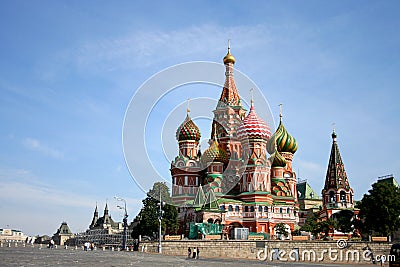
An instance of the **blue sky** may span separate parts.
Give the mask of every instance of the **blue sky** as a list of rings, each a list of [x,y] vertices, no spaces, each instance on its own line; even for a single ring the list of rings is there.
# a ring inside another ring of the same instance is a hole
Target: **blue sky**
[[[144,194],[139,190],[126,168],[122,146],[122,126],[126,109],[137,88],[155,73],[173,65],[193,61],[220,62],[225,54],[227,39],[232,39],[232,52],[237,60],[235,67],[250,77],[266,96],[276,121],[279,113],[278,103],[284,103],[284,125],[300,144],[293,165],[303,179],[307,179],[318,193],[322,189],[331,146],[332,122],[336,123],[339,145],[347,173],[357,198],[361,198],[378,176],[400,173],[399,146],[399,106],[400,22],[398,1],[250,1],[245,4],[241,1],[188,3],[184,1],[117,1],[4,1],[0,10],[0,184],[0,226],[20,229],[28,234],[53,234],[63,221],[67,221],[74,232],[86,230],[97,202],[101,211],[107,198],[114,219],[120,220],[123,214],[117,210],[113,196],[118,195],[127,200],[131,220],[138,211]],[[163,154],[152,156],[164,171],[161,175],[167,177],[169,165]],[[180,95],[179,103],[183,103],[189,91]],[[210,90],[211,98],[220,95],[218,90]],[[160,109],[170,112],[174,108],[163,105]],[[204,137],[210,130],[202,127]]]

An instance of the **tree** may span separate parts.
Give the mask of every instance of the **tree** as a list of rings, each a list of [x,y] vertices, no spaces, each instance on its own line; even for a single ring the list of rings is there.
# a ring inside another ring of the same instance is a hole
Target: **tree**
[[[285,224],[283,223],[279,223],[275,225],[275,231],[278,236],[282,236],[287,237],[288,235],[289,234]]]
[[[138,235],[145,235],[154,237],[157,232],[158,234],[159,224],[159,213],[160,193],[161,195],[161,201],[164,203],[171,203],[171,199],[168,186],[164,183],[160,182],[156,182],[151,190],[147,193],[147,197],[142,200],[143,206],[142,210],[134,220],[138,222],[132,230],[131,236],[137,239]],[[177,219],[178,215],[177,210],[175,206],[169,204],[165,204],[162,208],[162,232],[167,233],[176,233],[178,227],[178,223]]]
[[[378,182],[372,185],[372,189],[368,191],[368,194],[365,194],[357,207],[360,209],[359,217],[364,224],[364,230],[368,232],[375,231],[385,236],[392,234],[400,228],[400,198],[399,189],[393,184],[382,182]]]
[[[300,230],[308,232],[310,232],[315,236],[319,233],[318,222],[318,213],[315,212],[308,215],[304,225],[300,228]]]
[[[321,232],[324,233],[325,237],[327,237],[329,233],[330,232],[334,230],[337,226],[337,222],[334,219],[330,218],[331,219],[326,219],[328,220],[318,222],[317,227],[318,232],[321,233]]]
[[[335,230],[336,229],[343,233],[348,233],[352,231],[353,229],[353,220],[354,212],[351,210],[342,210],[332,215],[333,218],[337,223]]]

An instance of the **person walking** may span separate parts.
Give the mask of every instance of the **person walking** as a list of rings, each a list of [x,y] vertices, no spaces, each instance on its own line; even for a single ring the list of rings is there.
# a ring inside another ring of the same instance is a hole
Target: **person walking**
[[[188,258],[191,258],[191,249],[192,248],[188,247]]]
[[[198,246],[196,250],[197,252],[197,254],[196,259],[200,259],[199,258],[200,251]]]
[[[193,248],[193,254],[192,258],[195,259],[196,259],[196,251],[197,253],[196,248]]]

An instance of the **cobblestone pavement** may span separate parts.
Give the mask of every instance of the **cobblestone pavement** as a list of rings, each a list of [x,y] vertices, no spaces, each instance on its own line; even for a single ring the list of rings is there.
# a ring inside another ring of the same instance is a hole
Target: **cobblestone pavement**
[[[255,266],[334,266],[338,267],[343,266],[355,266],[353,265],[331,264],[307,264],[303,262],[292,263],[274,262],[265,262],[253,260],[224,259],[220,258],[216,259],[211,258],[189,259],[182,256],[172,256],[134,252],[112,251],[88,251],[58,248],[58,249],[23,247],[14,248],[2,247],[0,250],[0,266],[86,266],[150,266],[160,266],[167,267],[172,266],[176,267],[197,266],[215,266],[222,267],[227,266],[231,267],[242,266],[250,267]],[[372,264],[362,265],[357,264],[357,266],[372,266]]]

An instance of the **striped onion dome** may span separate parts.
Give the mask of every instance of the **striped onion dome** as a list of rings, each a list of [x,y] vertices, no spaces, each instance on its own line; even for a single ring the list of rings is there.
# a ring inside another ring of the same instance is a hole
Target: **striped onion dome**
[[[275,150],[275,146],[279,152],[289,152],[294,154],[297,150],[298,146],[297,142],[294,137],[289,134],[285,128],[282,122],[282,116],[280,116],[280,123],[276,131],[270,139],[267,146],[268,151],[271,155]]]
[[[267,140],[270,138],[271,134],[270,129],[266,122],[261,118],[258,116],[255,110],[253,102],[252,102],[249,114],[246,116],[237,130],[237,136],[239,140],[254,139],[263,139]]]
[[[273,157],[272,167],[285,167],[286,165],[286,161],[284,157],[277,151],[274,151],[276,152],[272,155]]]
[[[189,115],[188,113],[184,121],[179,127],[176,132],[176,139],[179,141],[185,141],[190,140],[199,141],[201,136],[201,135],[200,131],[198,127],[192,120]]]
[[[215,137],[210,147],[203,152],[202,159],[203,163],[206,164],[210,162],[221,162],[227,164],[229,161],[229,157],[226,151],[219,145],[219,144]]]

